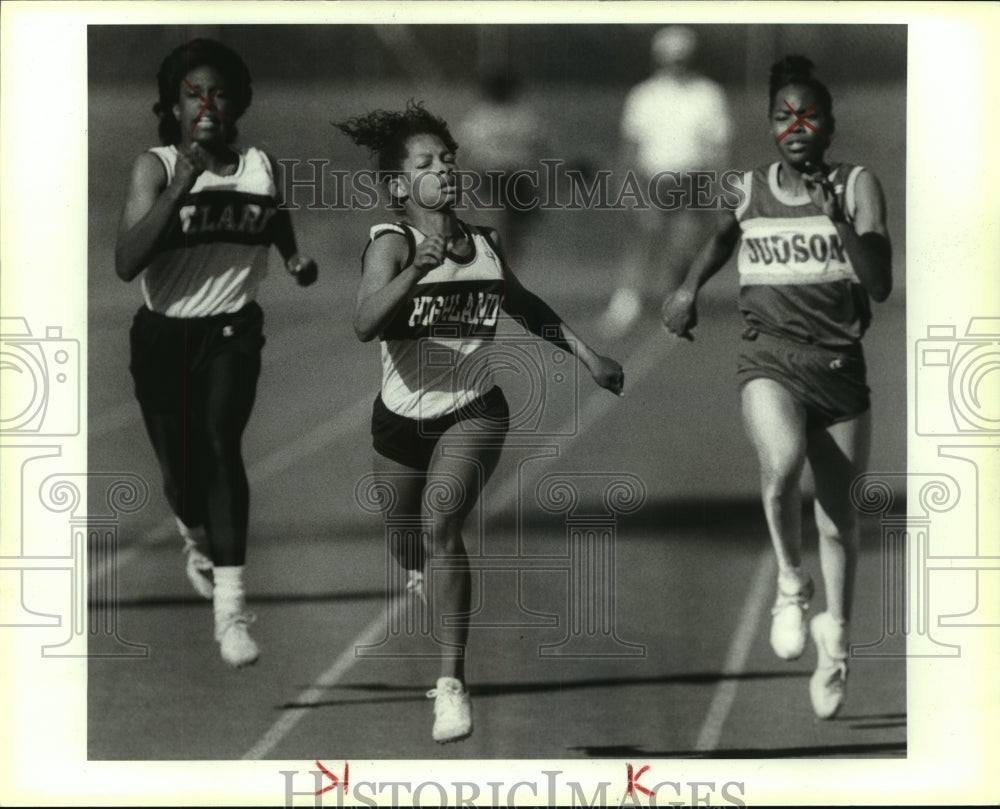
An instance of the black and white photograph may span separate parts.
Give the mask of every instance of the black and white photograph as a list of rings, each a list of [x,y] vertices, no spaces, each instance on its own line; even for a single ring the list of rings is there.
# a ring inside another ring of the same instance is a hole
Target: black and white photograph
[[[988,190],[998,171],[986,158],[998,92],[988,82],[998,13],[973,3],[964,15],[933,4],[880,15],[878,4],[793,4],[766,12],[717,4],[575,3],[230,3],[106,3],[59,17],[63,3],[4,12],[2,409],[3,495],[0,642],[11,654],[3,691],[15,730],[7,760],[11,805],[226,805],[706,805],[989,802],[998,785],[986,762],[1000,621],[996,487],[1000,318]],[[77,792],[27,773],[77,772]],[[950,784],[935,764],[963,758],[964,782]]]

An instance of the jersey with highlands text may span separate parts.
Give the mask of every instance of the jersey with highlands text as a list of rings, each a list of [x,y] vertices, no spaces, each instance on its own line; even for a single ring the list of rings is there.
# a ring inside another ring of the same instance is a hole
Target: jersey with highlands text
[[[486,235],[462,222],[462,226],[473,245],[472,255],[464,259],[447,253],[443,263],[423,276],[383,330],[381,337],[382,378],[381,395],[386,408],[404,417],[423,420],[439,417],[465,406],[492,388],[495,383],[488,348],[494,337],[502,303],[504,286],[502,263]],[[377,225],[369,232],[372,241],[391,232],[404,235],[410,243],[410,263],[416,246],[426,237],[411,226],[402,223]]]

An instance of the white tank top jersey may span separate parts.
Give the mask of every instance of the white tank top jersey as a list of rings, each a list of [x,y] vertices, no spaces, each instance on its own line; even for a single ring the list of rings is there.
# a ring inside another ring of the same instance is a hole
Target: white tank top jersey
[[[763,332],[801,342],[837,347],[859,341],[870,323],[871,311],[867,293],[861,285],[834,224],[807,196],[791,196],[778,185],[778,162],[744,174],[743,182],[744,200],[734,213],[743,232],[738,254],[738,267],[741,290],[740,307],[748,324]],[[855,187],[863,167],[839,164],[832,166],[828,175],[849,222],[853,225],[856,210]]]
[[[412,419],[427,420],[448,414],[472,402],[495,386],[493,370],[487,349],[494,337],[503,299],[504,283],[502,261],[482,232],[459,222],[474,246],[472,255],[464,260],[449,253],[442,264],[424,275],[381,334],[382,383],[381,394],[385,406],[396,414]],[[401,223],[375,225],[370,232],[370,242],[388,233],[400,233],[410,241],[410,259],[403,264],[408,267],[416,246],[427,237],[414,228]]]
[[[141,285],[147,308],[169,317],[194,318],[235,312],[255,299],[258,287],[267,272],[268,249],[272,239],[268,225],[277,211],[276,189],[270,161],[262,151],[252,147],[238,152],[239,160],[234,175],[222,176],[205,171],[198,177],[179,213],[179,227],[173,229],[164,248],[156,254],[141,276]],[[168,184],[173,179],[178,153],[176,146],[155,147],[149,151],[158,157],[166,170]]]

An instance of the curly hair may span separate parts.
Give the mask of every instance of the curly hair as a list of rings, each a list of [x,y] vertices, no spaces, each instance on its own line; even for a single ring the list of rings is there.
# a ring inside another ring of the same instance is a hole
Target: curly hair
[[[797,85],[811,88],[817,95],[819,103],[825,110],[830,120],[830,129],[828,134],[832,134],[834,130],[833,100],[830,92],[824,84],[813,76],[814,63],[806,57],[801,55],[788,55],[772,66],[770,76],[770,89],[768,115],[773,109],[776,96],[781,89],[790,85]]]
[[[407,142],[415,135],[427,134],[439,137],[449,150],[456,151],[459,147],[452,135],[446,122],[425,109],[422,102],[416,102],[411,99],[407,104],[405,111],[392,111],[378,110],[333,125],[359,145],[367,148],[372,156],[376,156],[380,179],[387,181],[401,170],[403,162],[407,156]]]
[[[179,99],[181,83],[192,70],[201,66],[211,66],[223,75],[227,83],[226,91],[230,101],[231,116],[233,121],[241,117],[250,105],[252,97],[252,78],[244,61],[235,51],[218,41],[202,38],[197,38],[174,49],[163,61],[157,75],[159,99],[153,106],[153,112],[159,118],[158,132],[161,143],[167,145],[180,143],[182,139],[181,128],[173,113],[173,108]],[[236,137],[236,129],[232,126],[230,141]]]

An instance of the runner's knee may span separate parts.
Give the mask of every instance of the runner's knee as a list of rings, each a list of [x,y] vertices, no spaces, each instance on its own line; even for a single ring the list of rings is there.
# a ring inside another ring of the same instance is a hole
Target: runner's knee
[[[817,506],[814,510],[817,530],[821,540],[842,544],[853,543],[857,541],[858,530],[856,514],[849,504],[839,504],[836,508],[826,504],[821,508],[817,502]]]
[[[465,550],[462,535],[462,525],[464,520],[457,518],[453,513],[443,515],[435,515],[432,521],[432,530],[431,539],[435,555],[449,556],[462,554]]]
[[[770,461],[762,461],[760,475],[762,491],[765,496],[779,497],[798,487],[801,474],[801,467],[789,460],[774,459]]]

